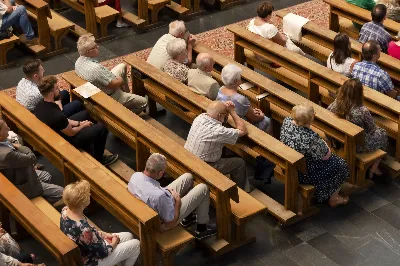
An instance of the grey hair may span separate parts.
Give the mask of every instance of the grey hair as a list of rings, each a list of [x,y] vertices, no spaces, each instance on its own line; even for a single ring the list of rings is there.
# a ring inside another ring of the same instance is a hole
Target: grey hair
[[[184,52],[187,48],[186,47],[186,42],[182,39],[178,38],[178,39],[171,40],[167,45],[166,48],[167,52],[171,58],[175,58],[180,54]]]
[[[157,173],[166,169],[167,164],[166,157],[163,155],[158,153],[155,153],[151,154],[146,163],[145,170],[148,172],[153,173]]]
[[[86,52],[94,47],[95,41],[95,37],[91,34],[85,34],[80,37],[77,42],[77,49],[80,55],[84,56]]]
[[[228,64],[222,69],[221,76],[223,82],[225,86],[229,87],[233,85],[239,80],[241,79],[241,77],[242,69],[239,67],[233,64]]]
[[[196,59],[196,63],[199,69],[202,70],[203,70],[212,63],[215,61],[213,59],[210,55],[206,56],[203,55],[205,54],[199,54]],[[204,56],[200,56],[201,55],[202,55]]]
[[[186,31],[186,27],[183,21],[177,20],[172,22],[169,25],[169,33],[174,36],[176,37],[180,35],[180,34],[184,34]]]

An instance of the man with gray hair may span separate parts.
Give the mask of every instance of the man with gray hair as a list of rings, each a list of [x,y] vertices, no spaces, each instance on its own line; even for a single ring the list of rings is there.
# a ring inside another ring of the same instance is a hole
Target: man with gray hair
[[[211,73],[213,69],[214,63],[215,63],[212,57],[207,53],[201,53],[197,55],[196,61],[197,69],[190,69],[188,72],[188,85],[192,91],[198,94],[203,95],[212,100],[216,99],[220,86],[217,81],[212,78]]]
[[[194,235],[198,239],[202,239],[216,234],[216,229],[215,225],[207,224],[209,221],[209,207],[210,201],[209,190],[205,184],[199,184],[193,187],[194,181],[193,175],[187,172],[174,181],[167,187],[163,188],[157,180],[163,177],[165,171],[167,166],[167,162],[166,157],[158,153],[154,153],[148,158],[144,172],[137,172],[133,174],[129,182],[128,187],[129,192],[137,198],[141,200],[157,212],[162,220],[162,230],[168,230],[173,228],[179,223],[186,227],[196,221],[197,223],[197,228]],[[196,215],[191,213],[196,209]]]
[[[230,174],[232,179],[236,182],[238,186],[247,192],[251,192],[247,174],[247,170],[245,161],[239,157],[222,158],[222,153],[224,144],[236,144],[238,138],[247,134],[247,128],[243,121],[237,114],[233,102],[229,101],[224,103],[220,101],[214,101],[207,107],[207,113],[200,114],[193,122],[184,147],[198,157],[225,175]],[[230,114],[235,124],[235,128],[229,128],[224,126]]]
[[[192,62],[192,46],[195,42],[195,38],[186,31],[186,27],[183,21],[174,21],[169,24],[169,33],[162,36],[156,43],[152,49],[150,54],[147,60],[147,62],[159,69],[162,70],[165,64],[170,58],[167,52],[166,48],[168,43],[173,40],[180,38],[185,40],[187,44],[188,56],[187,62],[184,63],[189,66],[190,66]]]
[[[122,63],[114,67],[111,71],[102,65],[95,58],[99,56],[99,46],[96,44],[94,35],[86,34],[88,35],[83,35],[78,39],[77,46],[80,55],[75,64],[75,71],[78,76],[94,85],[100,89],[105,93],[120,103],[133,112],[138,114],[147,108],[147,99],[144,97],[130,93],[127,77],[127,66]]]

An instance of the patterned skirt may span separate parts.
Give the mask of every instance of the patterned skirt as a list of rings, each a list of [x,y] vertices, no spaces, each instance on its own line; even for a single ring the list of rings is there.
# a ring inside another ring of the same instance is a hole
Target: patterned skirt
[[[335,191],[341,187],[341,186],[349,176],[349,170],[346,161],[338,156],[332,153],[331,157],[327,160],[306,160],[307,170],[306,174],[299,173],[299,182],[302,184],[309,184],[315,186],[316,190],[316,195],[318,202],[323,202],[329,199],[329,198]]]
[[[358,153],[363,152],[370,152],[374,151],[378,149],[381,149],[386,152],[388,140],[387,133],[385,130],[379,127],[376,127],[376,129],[373,133],[367,134],[365,134],[365,141],[364,146],[357,146],[357,149],[356,149]]]

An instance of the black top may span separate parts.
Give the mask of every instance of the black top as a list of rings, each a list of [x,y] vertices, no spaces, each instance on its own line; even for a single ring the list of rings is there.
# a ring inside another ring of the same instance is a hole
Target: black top
[[[37,118],[61,135],[64,136],[61,131],[67,127],[69,123],[67,116],[60,110],[59,106],[55,103],[47,102],[43,100],[41,100],[37,105],[34,112]]]

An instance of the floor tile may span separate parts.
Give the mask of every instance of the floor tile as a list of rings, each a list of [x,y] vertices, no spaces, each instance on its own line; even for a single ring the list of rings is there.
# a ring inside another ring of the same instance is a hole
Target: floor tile
[[[302,243],[294,247],[283,252],[283,254],[284,254],[299,265],[302,266],[315,265],[334,266],[338,265],[316,249],[314,248],[310,245],[306,243]]]
[[[374,193],[368,190],[366,190],[359,193],[353,194],[351,197],[351,201],[354,202],[366,210],[371,212],[389,203],[387,200],[378,196]]]
[[[390,203],[379,208],[372,212],[372,213],[376,215],[391,225],[399,230],[400,228],[400,210],[397,206]]]

